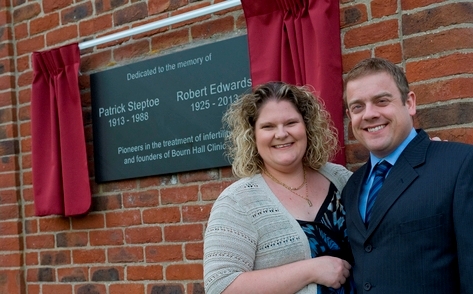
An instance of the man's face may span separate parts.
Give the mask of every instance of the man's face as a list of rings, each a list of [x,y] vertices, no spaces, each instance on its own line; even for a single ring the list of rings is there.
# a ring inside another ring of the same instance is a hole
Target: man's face
[[[377,157],[382,158],[390,154],[401,144],[408,135],[413,126],[412,116],[416,114],[416,98],[414,92],[409,92],[406,103],[402,104],[401,94],[394,80],[388,73],[382,72],[378,72],[357,78],[347,83],[346,88],[347,108],[346,112],[351,121],[354,135],[358,141]]]

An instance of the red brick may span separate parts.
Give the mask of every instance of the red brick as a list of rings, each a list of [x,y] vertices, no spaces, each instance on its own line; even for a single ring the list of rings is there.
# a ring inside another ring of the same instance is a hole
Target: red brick
[[[455,78],[451,79],[445,80],[440,80],[430,83],[426,83],[411,85],[411,90],[416,93],[416,99],[417,105],[421,105],[425,104],[434,103],[440,101],[446,101],[455,99],[466,98],[471,97],[473,92],[473,78]]]
[[[63,282],[61,283],[83,282],[88,281],[88,268],[86,267],[80,267],[64,268],[62,267],[57,269],[58,281]],[[60,293],[62,292],[57,292]]]
[[[38,51],[42,50],[44,47],[44,36],[40,35],[23,40],[19,40],[16,45],[18,57],[24,54],[30,54],[31,52]]]
[[[29,120],[31,119],[30,114],[31,113],[30,109],[30,105],[22,105],[24,106],[20,106],[18,119],[22,121]]]
[[[160,245],[158,246],[147,246],[145,249],[146,263],[168,262],[181,261],[183,258],[182,245]]]
[[[56,243],[57,247],[63,248],[64,247],[82,247],[87,246],[88,242],[88,233],[86,232],[74,231],[70,232],[66,232],[58,233],[56,236]]]
[[[31,137],[27,138],[21,138],[21,149],[22,153],[26,153],[31,152]]]
[[[55,232],[69,230],[70,228],[70,222],[69,218],[61,217],[49,217],[47,218],[43,218],[39,219],[39,226],[40,232]]]
[[[365,45],[378,43],[379,42],[386,41],[394,39],[398,39],[398,22],[395,18],[394,20],[388,20],[376,23],[372,23],[360,27],[354,28],[346,32],[343,42],[346,48],[352,48]]]
[[[18,156],[4,156],[0,162],[0,172],[10,172],[14,171],[18,168],[17,157]],[[2,203],[0,200],[0,204]]]
[[[373,18],[381,18],[387,16],[389,16],[395,14],[398,9],[397,2],[397,0],[374,0],[372,1],[371,2],[371,13]]]
[[[11,43],[3,43],[1,47],[0,45],[0,58],[7,58],[13,54],[13,46],[15,46]]]
[[[217,199],[217,198],[225,188],[231,185],[234,181],[233,180],[231,181],[225,181],[217,182],[206,184],[202,184],[200,189],[202,197],[202,200],[206,201],[213,200]]]
[[[6,220],[17,219],[20,217],[19,208],[18,204],[8,204],[4,205],[0,205],[0,220]],[[2,174],[2,178],[0,181],[3,182],[5,177],[5,173]]]
[[[0,285],[0,291],[6,294],[17,294],[24,293],[24,289],[23,281],[24,279],[23,274],[24,274],[22,270],[15,270],[1,269],[0,272],[0,276],[2,277],[2,281],[9,281],[6,283],[2,283],[2,285]],[[30,294],[30,292],[27,293]]]
[[[395,63],[400,63],[403,61],[401,44],[397,43],[393,43],[395,44],[383,45],[375,48],[374,51],[375,56],[387,59]]]
[[[111,28],[112,26],[112,17],[109,13],[105,15],[101,15],[89,20],[84,20],[79,23],[79,33],[81,37],[84,36],[89,36],[94,34],[97,32],[101,31],[105,31]]]
[[[429,136],[434,137],[436,136],[442,139],[442,140],[446,140],[456,142],[461,142],[469,144],[473,144],[473,128],[448,128],[450,129],[445,129],[434,131],[429,131]]]
[[[50,234],[42,234],[40,235],[30,235],[25,237],[26,239],[26,249],[47,249],[54,248],[55,246],[54,239],[54,235]]]
[[[100,52],[91,54],[87,54],[81,55],[81,64],[80,71],[82,72],[86,72],[90,70],[94,70],[103,68],[110,64],[110,63],[112,59],[111,51],[102,51]],[[110,184],[108,185],[112,186],[115,184]],[[122,182],[121,180],[120,183]]]
[[[129,180],[117,181],[103,184],[102,186],[103,192],[113,192],[118,191],[122,192],[125,190],[129,190],[136,189],[137,187],[137,180],[135,179],[131,179]]]
[[[136,3],[126,7],[122,9],[115,10],[113,14],[113,19],[115,26],[120,26],[135,21],[146,18],[148,16],[147,5],[146,3],[142,2],[140,3]]]
[[[1,221],[0,224],[0,236],[2,236],[2,238],[9,235],[19,235],[22,233],[22,229],[21,222],[15,220],[13,221]],[[0,264],[1,266],[1,262]]]
[[[133,225],[141,224],[141,218],[140,211],[138,210],[126,210],[128,211],[113,212],[107,213],[106,216],[106,227],[110,228],[113,227],[125,227]]]
[[[133,244],[154,243],[158,243],[162,242],[162,231],[160,227],[155,226],[153,227],[134,227],[125,229],[125,239],[127,244]]]
[[[19,185],[18,173],[14,172],[7,172],[5,173],[1,173],[0,176],[0,188],[8,188],[15,187]],[[3,216],[0,216],[0,218],[3,218]],[[17,215],[16,212],[15,215]]]
[[[64,265],[71,264],[71,251],[69,250],[61,250],[59,251],[42,251],[38,254],[40,254],[40,263],[42,266],[55,265]]]
[[[82,2],[84,3],[77,4],[75,5],[62,10],[61,13],[61,24],[64,25],[70,23],[75,23],[81,21],[82,19],[89,18],[93,13],[93,8],[91,3],[89,2]]]
[[[473,23],[473,19],[471,16],[471,12],[473,9],[473,2],[461,2],[459,3],[452,3],[423,10],[416,13],[408,14],[404,14],[402,18],[402,32],[404,36],[422,32],[426,32],[440,28],[463,23]]]
[[[15,96],[13,92],[7,91],[8,92],[0,93],[0,107],[10,107],[10,106],[15,104]]]
[[[166,269],[166,276],[167,280],[198,280],[203,279],[203,269],[202,264],[170,264]]]
[[[144,285],[142,284],[125,284],[122,283],[118,284],[113,284],[109,285],[110,293],[119,294],[141,293],[144,293]]]
[[[17,8],[13,11],[13,15],[14,23],[18,23],[22,22],[26,20],[32,19],[39,15],[41,12],[41,6],[37,3],[30,2],[29,4],[23,5],[21,7]]]
[[[33,80],[33,72],[31,71],[26,71],[28,72],[24,72],[18,75],[17,84],[17,86],[21,87],[26,86],[30,86]]]
[[[473,48],[473,28],[456,28],[436,33],[432,33],[416,37],[410,38],[404,40],[404,55],[406,59],[427,56],[434,55],[445,51],[466,49]]]
[[[159,208],[147,209],[143,211],[143,223],[147,224],[162,223],[175,223],[180,221],[181,220],[180,211],[178,207],[161,207],[163,208]]]
[[[18,198],[18,191],[17,191],[13,189],[11,190],[2,190],[0,194],[0,203],[1,205],[8,204],[17,204]]]
[[[219,179],[219,175],[218,171],[217,171],[213,169],[209,170],[199,171],[184,173],[179,176],[179,181],[184,184],[191,183],[206,181],[217,180]]]
[[[79,217],[71,219],[72,229],[77,230],[91,229],[95,229],[104,228],[105,225],[104,216],[103,214],[92,214],[92,213],[85,216]]]
[[[459,74],[473,73],[473,67],[470,66],[473,64],[473,53],[466,54],[460,53],[457,53],[437,58],[429,58],[429,59],[412,62],[408,62],[406,65],[406,72],[409,82],[415,82],[428,80],[436,78],[444,77]]]
[[[97,263],[104,263],[106,259],[105,254],[105,249],[79,249],[77,250],[73,250],[72,253],[72,260],[73,264],[78,264]]]
[[[102,284],[95,283],[93,284],[88,283],[86,284],[77,283],[76,285],[75,283],[74,289],[75,293],[79,293],[108,294],[107,288],[106,285]]]
[[[444,2],[444,0],[401,0],[401,4],[402,10],[411,10],[416,8],[423,7],[427,6],[431,4]]]
[[[25,264],[27,267],[30,266],[39,265],[38,252],[30,252],[25,254]]]
[[[157,190],[146,190],[148,191],[144,191],[125,193],[123,195],[123,203],[125,208],[146,207],[154,207],[159,205],[159,191]]]
[[[208,38],[216,34],[228,33],[232,31],[234,26],[234,21],[233,16],[228,16],[220,18],[214,20],[210,20],[199,24],[197,24],[191,27],[191,35],[193,39],[203,39]]]
[[[203,258],[203,242],[198,242],[200,243],[186,243],[185,246],[185,255],[186,259],[191,260],[202,260]]]
[[[55,293],[68,294],[72,294],[73,292],[72,285],[68,284],[51,284],[45,283],[42,287],[42,292],[45,293]]]
[[[30,154],[24,154],[22,157],[22,168],[25,169],[31,169],[32,167],[32,155]]]
[[[161,190],[161,201],[162,205],[171,204],[180,204],[185,203],[191,201],[198,201],[198,185],[181,187],[171,188],[166,188]]]
[[[127,280],[131,281],[150,280],[154,281],[159,280],[163,280],[163,266],[161,265],[152,265],[140,266],[130,265],[126,267],[127,273]]]
[[[46,40],[47,46],[56,46],[57,44],[76,39],[78,36],[78,29],[77,24],[71,24],[73,25],[66,26],[62,26],[55,30],[50,31],[46,35]]]
[[[190,223],[195,222],[199,222],[208,220],[212,206],[212,204],[209,204],[205,205],[198,205],[186,206],[182,207],[182,216],[183,222]]]
[[[91,231],[89,232],[90,244],[92,246],[118,245],[120,245],[124,244],[124,240],[123,231],[120,229],[108,229],[104,230],[97,230]]]
[[[357,4],[341,8],[340,13],[340,24],[341,28],[345,28],[348,27],[365,22],[368,20],[366,4]]]
[[[365,147],[359,143],[355,143],[357,144],[345,144],[346,152],[347,162],[354,163],[363,163],[367,161],[369,157],[369,153]]]
[[[174,30],[166,33],[162,33],[152,37],[151,40],[151,50],[156,51],[160,51],[186,44],[190,42],[190,34],[188,28],[178,30]]]
[[[29,37],[29,31],[28,27],[27,22],[23,22],[25,23],[15,24],[13,28],[13,29],[17,40],[21,40]]]
[[[112,263],[121,263],[136,262],[140,262],[144,260],[143,252],[143,248],[141,247],[117,247],[115,248],[110,248],[107,250],[108,254],[108,261]]]
[[[92,206],[93,206],[92,210],[95,211],[107,211],[120,209],[122,205],[121,204],[121,199],[120,195],[116,194],[118,195],[112,195],[94,196],[92,199]]]
[[[31,136],[31,122],[29,121],[25,122],[20,124],[20,135],[23,137]]]
[[[199,224],[190,224],[188,225],[171,225],[164,227],[164,238],[166,242],[182,242],[191,241],[202,240],[203,236],[203,226]]]
[[[2,267],[2,268],[11,267],[15,267],[17,268],[23,266],[22,262],[23,262],[22,254],[20,253],[7,253],[5,254],[0,254],[0,263]],[[1,290],[1,285],[0,288]]]
[[[42,3],[45,14],[53,11],[57,11],[63,8],[70,6],[74,3],[73,2],[72,0],[43,0]]]
[[[30,25],[30,34],[31,36],[51,30],[59,26],[59,14],[57,13],[52,13],[46,15],[42,17],[38,17],[31,20]]]
[[[22,177],[23,181],[22,184],[25,185],[32,185],[32,171],[27,171],[29,172],[23,172],[23,179]]]
[[[148,11],[149,15],[157,14],[165,11],[169,8],[171,0],[149,0],[148,3]]]

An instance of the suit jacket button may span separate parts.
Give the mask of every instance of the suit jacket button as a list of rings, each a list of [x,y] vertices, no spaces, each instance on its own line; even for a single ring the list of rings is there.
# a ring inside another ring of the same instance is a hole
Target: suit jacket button
[[[372,286],[369,282],[365,282],[363,286],[364,290],[369,291],[370,290]]]
[[[373,250],[372,244],[371,246],[370,244],[365,246],[365,251],[369,253],[370,252]]]

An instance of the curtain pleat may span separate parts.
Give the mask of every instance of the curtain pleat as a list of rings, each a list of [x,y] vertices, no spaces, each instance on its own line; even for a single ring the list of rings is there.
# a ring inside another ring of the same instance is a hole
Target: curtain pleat
[[[344,109],[342,94],[343,90],[340,31],[339,18],[339,1],[330,0],[241,0],[247,24],[251,79],[254,86],[270,81],[281,81],[298,85],[311,85],[315,89],[315,93],[323,100],[337,129],[341,150],[332,161],[345,165],[345,155],[343,143],[344,128],[343,123]]]
[[[82,110],[78,82],[80,55],[78,44],[74,43],[63,47],[42,52],[34,52],[32,56],[33,68],[33,78],[31,102],[32,161],[35,214],[39,216],[52,215],[60,215],[71,216],[84,214],[89,210],[91,203],[91,195],[88,171]]]

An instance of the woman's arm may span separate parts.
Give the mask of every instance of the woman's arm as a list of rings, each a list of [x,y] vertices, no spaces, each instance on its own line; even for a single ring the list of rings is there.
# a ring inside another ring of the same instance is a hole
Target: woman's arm
[[[225,290],[223,294],[239,293],[268,293],[272,294],[279,293],[295,293],[311,283],[321,284],[328,287],[339,288],[344,284],[350,273],[349,271],[351,267],[347,261],[335,257],[327,256],[304,260],[272,268],[241,273]]]

